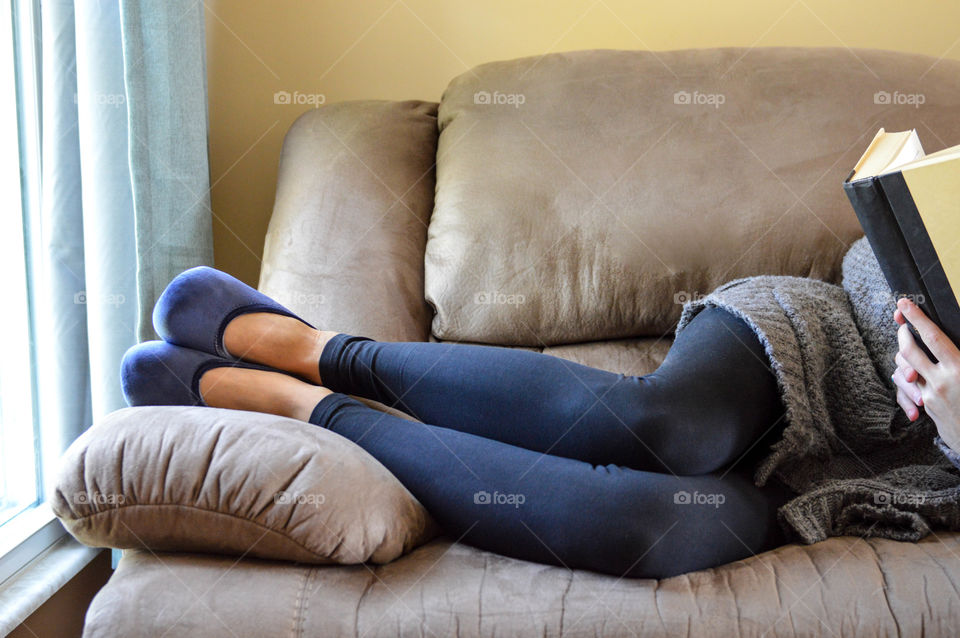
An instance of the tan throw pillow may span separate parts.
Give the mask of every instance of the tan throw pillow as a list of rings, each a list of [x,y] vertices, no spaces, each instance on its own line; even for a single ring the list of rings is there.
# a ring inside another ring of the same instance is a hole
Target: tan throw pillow
[[[426,510],[384,466],[357,445],[327,430],[299,421],[260,413],[197,407],[139,407],[116,411],[82,435],[66,452],[50,506],[71,534],[87,545],[120,548],[146,547],[152,550],[217,553],[320,564],[387,563],[432,538],[438,529]]]

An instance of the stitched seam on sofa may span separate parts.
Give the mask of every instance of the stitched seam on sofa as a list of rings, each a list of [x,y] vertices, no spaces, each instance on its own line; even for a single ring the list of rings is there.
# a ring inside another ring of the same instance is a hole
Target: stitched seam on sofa
[[[361,608],[366,597],[371,588],[375,585],[375,581],[380,580],[379,576],[376,573],[375,569],[370,570],[370,576],[360,596],[357,600],[355,611],[354,624],[354,631],[355,635],[364,635],[368,632],[360,632],[359,618]]]
[[[296,638],[303,638],[307,619],[309,612],[310,594],[313,590],[315,581],[319,573],[319,567],[310,567],[305,587],[304,597],[301,602],[300,623],[299,631]]]
[[[238,515],[201,507],[172,503],[159,503],[157,504],[137,504],[123,505],[107,510],[76,518],[68,518],[67,521],[85,521],[98,516],[117,512],[123,509],[167,507],[180,508],[205,512],[243,521],[277,535],[318,558],[331,558],[326,555],[310,548],[283,532],[263,524]],[[337,548],[343,543],[342,535],[336,535],[338,539]]]
[[[882,584],[881,588],[886,605],[891,618],[896,626],[897,635],[904,635],[901,628],[900,623],[892,606],[888,589],[888,582],[887,574],[883,566],[883,559],[871,539],[866,539],[866,544],[874,555],[877,568],[880,574]]]
[[[304,570],[300,584],[298,588],[293,607],[293,616],[291,622],[291,634],[293,638],[298,638],[302,636],[303,606],[304,597],[306,596],[306,590],[311,570]]]

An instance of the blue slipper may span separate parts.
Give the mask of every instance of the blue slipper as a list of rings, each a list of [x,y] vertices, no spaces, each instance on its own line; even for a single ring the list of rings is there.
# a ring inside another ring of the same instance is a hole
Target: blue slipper
[[[223,333],[228,323],[238,315],[255,312],[270,312],[294,318],[313,328],[313,326],[265,295],[227,274],[209,267],[202,266],[188,269],[173,279],[157,301],[153,314],[153,323],[158,335],[169,343],[216,355],[228,359],[236,359],[223,347]]]
[[[130,406],[155,405],[173,405],[206,406],[199,391],[199,381],[204,372],[217,367],[233,367],[263,370],[272,370],[264,366],[227,359],[170,344],[164,341],[148,341],[136,345],[127,350],[121,362],[121,383],[124,396]]]

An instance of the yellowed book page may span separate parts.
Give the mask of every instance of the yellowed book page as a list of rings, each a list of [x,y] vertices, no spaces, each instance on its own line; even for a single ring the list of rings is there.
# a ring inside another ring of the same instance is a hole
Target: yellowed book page
[[[915,129],[899,132],[886,132],[881,128],[858,162],[854,169],[854,174],[851,179],[855,180],[868,176],[877,175],[923,157],[923,150]]]
[[[884,128],[880,128],[863,153],[853,169],[853,173],[852,180],[863,176],[866,172],[861,170],[867,161],[874,153],[881,142],[887,135]]]
[[[901,168],[913,168],[956,159],[960,159],[960,145],[956,145],[927,155],[923,157],[900,167]]]
[[[902,174],[939,259],[950,285],[956,294],[960,289],[960,161],[943,161],[930,164],[904,168]]]

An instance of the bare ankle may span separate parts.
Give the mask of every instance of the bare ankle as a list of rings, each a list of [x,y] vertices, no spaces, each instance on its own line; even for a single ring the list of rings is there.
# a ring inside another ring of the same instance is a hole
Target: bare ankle
[[[339,332],[318,330],[315,334],[313,347],[310,352],[310,366],[311,364],[316,378],[311,378],[318,384],[322,384],[322,380],[319,375],[319,369],[318,367],[320,358],[326,346],[333,337],[339,334]]]
[[[329,389],[318,386],[314,386],[307,389],[302,389],[297,392],[296,396],[292,397],[285,412],[284,416],[308,422],[317,404],[325,397],[333,393]]]
[[[199,382],[199,390],[204,401],[209,406],[214,407],[261,412],[308,421],[316,404],[323,398],[332,393],[329,389],[307,383],[290,376],[277,372],[230,367],[219,367],[205,372]]]
[[[226,326],[223,338],[225,348],[233,356],[291,373],[314,384],[320,384],[318,362],[323,349],[336,332],[317,330],[296,319],[272,313],[246,313],[235,318]]]

